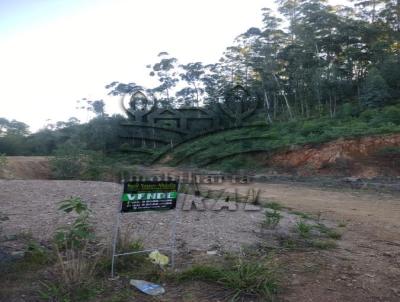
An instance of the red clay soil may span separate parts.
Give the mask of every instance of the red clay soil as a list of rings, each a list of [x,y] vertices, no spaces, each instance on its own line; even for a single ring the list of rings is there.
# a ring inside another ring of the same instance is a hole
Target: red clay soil
[[[400,154],[385,155],[379,152],[383,149],[389,147],[400,147],[400,133],[395,135],[373,136],[347,140],[341,139],[317,146],[307,146],[274,155],[268,158],[260,154],[259,156],[267,166],[291,170],[303,175],[312,174],[320,174],[364,177],[366,178],[380,176],[400,176]]]

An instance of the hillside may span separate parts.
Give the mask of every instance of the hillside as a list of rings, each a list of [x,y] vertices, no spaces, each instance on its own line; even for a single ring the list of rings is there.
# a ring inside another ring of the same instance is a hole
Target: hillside
[[[206,135],[187,141],[171,150],[167,150],[158,160],[161,164],[191,166],[232,171],[240,169],[250,170],[271,169],[277,172],[288,172],[304,174],[328,174],[370,177],[380,175],[400,175],[400,167],[395,163],[399,161],[400,151],[400,106],[390,106],[383,109],[367,110],[355,115],[351,113],[342,113],[341,117],[334,119],[327,117],[317,119],[301,120],[271,124],[260,123],[245,127]]]

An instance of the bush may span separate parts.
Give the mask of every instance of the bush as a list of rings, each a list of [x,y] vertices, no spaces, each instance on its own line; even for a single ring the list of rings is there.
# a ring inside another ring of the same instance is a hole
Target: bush
[[[264,225],[271,228],[275,228],[279,223],[282,217],[282,216],[275,208],[272,212],[267,210],[265,213],[265,218]]]
[[[98,180],[102,179],[105,168],[103,164],[104,159],[102,154],[100,152],[84,150],[78,147],[70,145],[64,145],[56,150],[53,158],[51,158],[50,163],[54,178],[59,179],[77,179]]]
[[[311,229],[312,231],[312,226],[301,220],[296,225],[296,230],[300,236],[304,238],[308,238],[310,235]]]
[[[53,158],[51,158],[50,163],[53,175],[56,179],[78,179],[82,172],[83,167],[82,158],[83,154],[81,149],[71,146],[65,146],[57,149],[55,153]]]
[[[385,121],[386,122],[392,123],[396,125],[400,125],[400,107],[398,106],[387,106],[389,107],[385,107],[382,111],[382,114]]]
[[[74,222],[67,226],[58,228],[54,236],[55,248],[57,258],[57,262],[55,266],[55,278],[48,282],[42,284],[42,288],[40,291],[41,298],[50,301],[88,301],[99,293],[99,288],[94,279],[100,258],[103,257],[103,249],[98,250],[98,244],[94,250],[90,245],[94,235],[93,228],[90,223],[89,218],[90,210],[85,202],[78,197],[72,197],[61,202],[59,210],[67,214],[74,214],[76,217]],[[38,254],[36,247],[34,255]]]
[[[87,204],[78,197],[72,197],[68,199],[61,202],[59,209],[67,214],[73,212],[78,215],[74,222],[70,225],[66,227],[61,227],[57,230],[54,238],[56,243],[59,248],[71,249],[73,250],[82,248],[86,245],[89,240],[94,239],[94,235],[92,226],[90,225],[89,218],[90,209],[88,208]]]
[[[358,104],[352,103],[344,103],[339,110],[338,115],[339,116],[343,118],[354,117],[356,117],[360,115],[360,107]]]
[[[276,294],[278,285],[274,266],[272,262],[258,259],[256,260],[244,260],[238,257],[230,267],[218,267],[214,266],[198,265],[178,274],[175,278],[179,281],[197,281],[195,280],[202,281],[214,282],[221,285],[226,288],[233,290],[233,295],[230,301],[237,301],[240,297],[247,296],[257,296],[264,299],[262,301],[273,301],[274,295]]]

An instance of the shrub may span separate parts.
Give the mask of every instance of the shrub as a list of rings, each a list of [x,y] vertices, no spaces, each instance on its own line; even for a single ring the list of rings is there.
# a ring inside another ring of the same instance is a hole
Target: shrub
[[[279,210],[283,209],[283,207],[280,203],[276,202],[267,202],[264,206],[267,208],[269,208],[273,210]]]
[[[302,220],[300,220],[296,225],[296,230],[299,234],[300,236],[304,238],[308,238],[310,235],[310,231],[311,233],[312,226],[308,224]]]
[[[51,158],[50,162],[53,175],[56,179],[75,179],[100,180],[104,172],[105,168],[103,164],[104,158],[101,152],[84,150],[79,147],[77,147],[70,145],[64,145],[58,148],[55,153],[53,158]]]
[[[271,212],[267,210],[265,213],[265,218],[264,225],[266,225],[268,227],[275,228],[279,223],[282,217],[282,215],[276,210],[274,210]]]
[[[25,262],[27,262],[33,265],[44,265],[49,263],[53,260],[49,252],[42,246],[36,242],[35,241],[31,241],[28,245],[26,249],[24,258]]]
[[[253,295],[263,297],[267,301],[273,299],[273,295],[276,293],[277,287],[277,283],[273,272],[269,266],[261,262],[255,261],[242,261],[239,259],[234,267],[228,270],[222,271],[222,276],[219,280],[219,282],[228,288],[233,289],[235,292],[232,300],[236,300],[242,295]]]
[[[339,110],[338,115],[345,118],[348,117],[357,117],[360,113],[360,107],[358,104],[352,103],[346,103],[342,105],[342,106]]]
[[[89,240],[94,239],[94,235],[92,227],[89,221],[89,216],[90,210],[85,202],[78,197],[72,197],[68,199],[61,202],[59,209],[60,210],[66,213],[74,212],[78,215],[74,222],[70,225],[66,227],[61,227],[57,230],[54,238],[56,243],[58,247],[68,249],[79,249],[85,246]]]
[[[278,285],[276,275],[274,264],[270,261],[260,260],[244,260],[237,258],[230,267],[218,267],[214,266],[198,265],[178,274],[175,278],[179,281],[193,281],[197,280],[202,281],[214,282],[221,285],[226,288],[233,290],[233,295],[230,301],[237,301],[240,297],[247,296],[257,296],[264,299],[262,301],[272,301],[275,294],[276,294]]]
[[[384,108],[383,107],[382,113],[383,117],[386,122],[388,122],[392,123],[396,125],[400,125],[400,107],[398,106],[388,106]]]
[[[383,106],[389,97],[389,91],[388,93],[389,88],[385,80],[380,73],[378,69],[374,68],[371,68],[367,76],[362,88],[360,99],[364,106],[371,107],[378,107]]]
[[[57,260],[55,268],[55,277],[51,282],[43,283],[40,293],[41,298],[50,301],[87,301],[94,297],[99,291],[94,278],[100,258],[103,257],[103,250],[93,250],[89,245],[94,237],[94,232],[89,220],[89,216],[90,210],[85,202],[78,197],[72,197],[65,200],[60,203],[59,210],[67,214],[74,214],[76,217],[74,222],[70,225],[58,228],[54,237]]]
[[[320,232],[324,234],[328,237],[332,239],[338,240],[339,239],[342,237],[342,234],[337,231],[326,226],[322,224],[318,224],[313,227],[316,228]]]
[[[70,146],[64,146],[66,147],[61,147],[57,149],[55,153],[53,158],[51,158],[50,163],[53,175],[57,179],[75,179],[79,178],[82,172],[83,167],[82,160],[82,152],[80,149]]]

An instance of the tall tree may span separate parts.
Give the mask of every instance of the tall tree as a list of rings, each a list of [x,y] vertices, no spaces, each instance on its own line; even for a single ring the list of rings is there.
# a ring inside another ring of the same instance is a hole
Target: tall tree
[[[188,104],[193,105],[192,99],[198,108],[203,94],[204,94],[204,90],[202,86],[202,77],[205,73],[203,65],[200,61],[195,63],[189,63],[184,65],[180,65],[183,71],[180,75],[181,79],[187,83],[189,87],[186,87],[177,92],[177,96],[183,98],[185,103]]]
[[[151,66],[147,66],[152,69],[149,76],[157,76],[160,85],[152,89],[153,92],[161,95],[162,96],[159,100],[161,104],[160,105],[164,107],[174,107],[174,98],[172,92],[172,90],[176,85],[179,80],[176,68],[177,59],[169,56],[168,52],[161,52],[158,56],[160,59],[160,61]]]
[[[389,96],[388,90],[388,86],[384,79],[376,68],[372,68],[369,72],[363,87],[361,96],[361,100],[364,106],[371,107],[382,107],[385,103]]]

